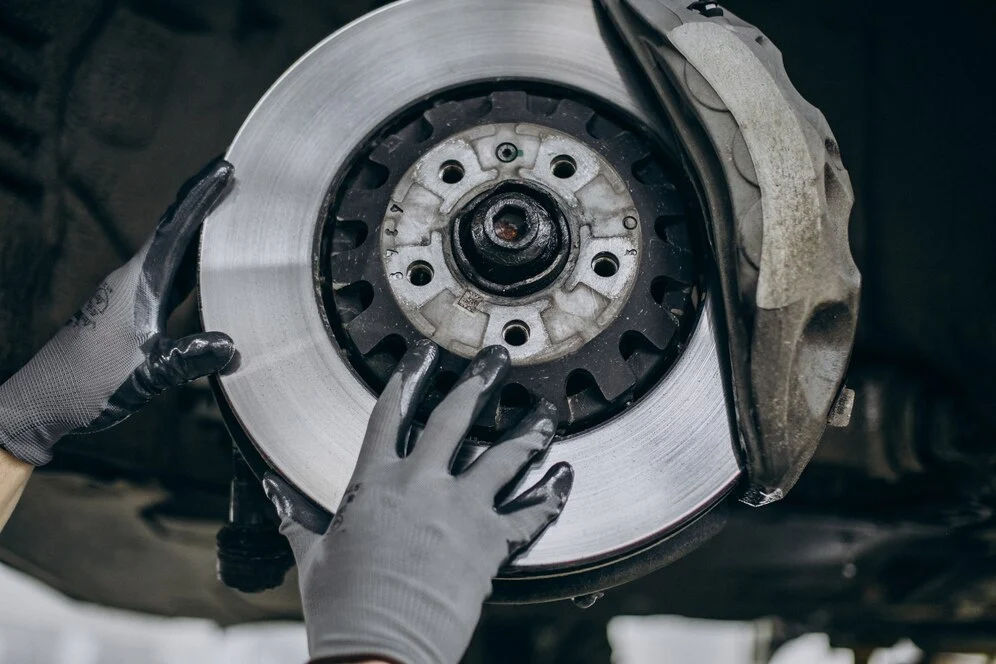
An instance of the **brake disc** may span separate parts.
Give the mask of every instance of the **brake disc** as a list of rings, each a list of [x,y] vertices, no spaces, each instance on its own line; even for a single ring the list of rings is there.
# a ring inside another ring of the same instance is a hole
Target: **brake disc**
[[[497,590],[506,600],[574,595],[607,585],[604,569],[629,564],[700,517],[724,497],[739,477],[705,255],[696,241],[703,222],[667,130],[604,43],[591,0],[468,0],[455,12],[451,0],[408,0],[367,15],[317,45],[278,80],[245,122],[227,154],[237,173],[233,190],[205,224],[201,254],[201,305],[205,329],[225,330],[239,348],[239,365],[216,383],[235,426],[268,464],[321,505],[334,512],[349,480],[377,392],[408,344],[421,337],[433,338],[446,352],[433,399],[440,399],[468,356],[489,343],[504,343],[513,358],[512,385],[478,421],[468,451],[471,457],[499,436],[539,394],[561,405],[561,433],[542,465],[522,481],[529,483],[558,461],[575,466],[575,486],[564,513],[539,542],[504,571]]]

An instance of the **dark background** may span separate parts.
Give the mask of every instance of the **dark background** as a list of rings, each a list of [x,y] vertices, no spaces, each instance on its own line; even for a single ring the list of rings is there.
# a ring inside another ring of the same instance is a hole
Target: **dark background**
[[[852,427],[828,436],[796,491],[782,504],[751,512],[734,506],[725,532],[687,559],[609,596],[586,613],[569,606],[495,611],[482,628],[479,645],[526,633],[517,661],[583,661],[567,644],[599,660],[598,624],[614,612],[670,612],[739,619],[777,613],[795,623],[830,629],[843,641],[869,642],[911,633],[928,645],[935,638],[968,641],[996,633],[996,559],[991,554],[992,453],[996,442],[996,219],[992,203],[996,138],[993,121],[996,2],[922,2],[732,0],[724,5],[760,27],[783,51],[788,72],[803,95],[824,111],[835,133],[858,196],[850,230],[852,247],[864,281],[857,343],[849,383],[859,391]],[[225,148],[257,99],[296,58],[338,26],[378,4],[364,1],[246,0],[0,0],[0,381],[18,369],[54,332],[105,275],[140,247],[183,179]],[[55,463],[34,479],[0,542],[0,558],[82,599],[158,613],[203,616],[225,622],[298,616],[293,577],[282,590],[258,596],[237,595],[214,582],[213,536],[225,514],[229,445],[203,385],[171,395],[116,430],[62,445]],[[173,322],[180,330],[197,324],[190,303]]]

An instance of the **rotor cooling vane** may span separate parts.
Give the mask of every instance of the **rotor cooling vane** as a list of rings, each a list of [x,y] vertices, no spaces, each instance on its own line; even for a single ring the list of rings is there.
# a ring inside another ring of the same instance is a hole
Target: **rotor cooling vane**
[[[694,322],[698,291],[692,226],[676,183],[682,176],[651,138],[626,128],[567,93],[546,87],[541,96],[512,88],[478,95],[448,94],[379,135],[361,152],[332,196],[320,250],[326,309],[335,334],[355,370],[373,389],[380,389],[406,348],[419,338],[429,337],[448,351],[428,404],[435,404],[455,381],[466,359],[487,345],[502,344],[509,350],[515,367],[499,399],[480,416],[476,434],[487,439],[507,428],[540,396],[559,406],[564,430],[574,433],[617,413],[659,379],[678,356]]]
[[[560,437],[522,483],[532,483],[555,462],[568,461],[575,467],[575,487],[560,519],[495,581],[497,599],[522,601],[578,595],[634,578],[663,563],[667,543],[721,500],[741,475],[731,429],[706,256],[701,242],[703,216],[666,124],[627,83],[628,72],[605,45],[591,0],[469,0],[455,13],[448,0],[407,0],[367,15],[317,46],[282,76],[249,117],[226,155],[236,168],[235,188],[206,221],[201,255],[201,306],[205,327],[231,333],[240,351],[239,363],[216,383],[237,441],[321,505],[334,512],[349,480],[377,394],[405,350],[420,338],[430,338],[446,351],[427,410],[447,392],[469,358],[486,345],[503,344],[513,359],[509,383],[477,422],[466,450],[471,457],[499,438],[540,396],[559,406]]]

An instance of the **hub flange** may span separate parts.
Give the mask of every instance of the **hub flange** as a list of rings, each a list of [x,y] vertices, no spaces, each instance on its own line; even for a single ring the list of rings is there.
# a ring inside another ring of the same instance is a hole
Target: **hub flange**
[[[515,88],[484,94],[456,91],[399,121],[360,153],[332,196],[323,242],[325,298],[331,324],[356,371],[378,390],[406,347],[425,336],[446,348],[441,376],[427,406],[439,401],[467,360],[486,345],[505,344],[513,360],[513,371],[500,399],[479,416],[474,436],[494,441],[539,396],[559,406],[562,429],[573,434],[616,416],[659,381],[680,354],[696,319],[698,273],[688,199],[679,190],[680,172],[648,135],[591,99],[546,85],[542,95]]]

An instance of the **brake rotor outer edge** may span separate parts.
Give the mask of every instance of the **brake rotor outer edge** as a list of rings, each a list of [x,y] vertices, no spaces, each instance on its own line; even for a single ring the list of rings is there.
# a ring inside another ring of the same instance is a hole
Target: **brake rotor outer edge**
[[[620,107],[656,132],[664,133],[657,120],[633,93],[602,39],[591,0],[502,0],[467,0],[458,13],[450,0],[405,0],[367,15],[318,44],[283,75],[258,103],[231,145],[227,157],[235,166],[235,186],[205,224],[201,253],[200,294],[204,329],[225,331],[233,337],[240,352],[239,367],[216,382],[235,420],[266,462],[325,508],[334,511],[352,472],[375,397],[361,385],[334,344],[319,303],[315,277],[316,229],[325,207],[327,190],[358,146],[400,110],[443,90],[480,81],[510,78],[551,83],[576,89]],[[719,502],[739,478],[711,296],[707,295],[696,327],[682,356],[663,381],[620,417],[554,446],[543,463],[522,481],[526,487],[557,461],[570,461],[576,470],[575,486],[563,514],[538,543],[507,570],[515,577],[549,577],[571,571],[590,569],[639,550],[674,534]]]

